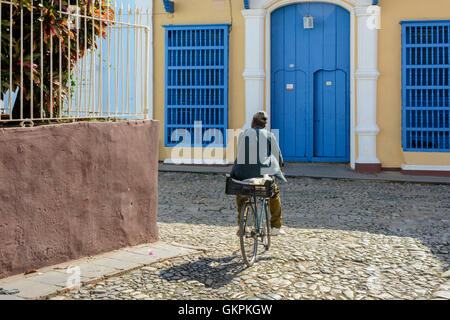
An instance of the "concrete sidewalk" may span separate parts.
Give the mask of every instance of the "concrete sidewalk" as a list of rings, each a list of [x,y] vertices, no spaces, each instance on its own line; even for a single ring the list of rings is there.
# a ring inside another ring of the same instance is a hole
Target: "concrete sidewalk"
[[[323,178],[334,179],[357,180],[383,181],[388,182],[428,183],[437,184],[450,184],[450,177],[427,176],[409,175],[394,171],[386,171],[376,174],[364,174],[358,173],[350,168],[347,164],[317,163],[286,163],[284,169],[286,177],[297,178]],[[231,172],[231,165],[227,166],[199,165],[176,165],[159,163],[159,171],[172,172],[210,173],[219,174],[225,174]]]
[[[81,259],[49,267],[43,268],[34,273],[26,275],[21,274],[0,280],[0,291],[4,290],[8,291],[13,290],[18,292],[14,294],[0,294],[0,300],[12,300],[41,299],[45,297],[69,290],[70,282],[71,277],[76,274],[75,270],[79,270],[80,280],[80,285],[96,282],[104,278],[122,274],[128,271],[174,257],[198,253],[203,252],[199,249],[188,248],[177,244],[168,244],[161,242],[156,242],[117,250],[96,256]],[[77,267],[80,269],[74,269],[70,267]]]

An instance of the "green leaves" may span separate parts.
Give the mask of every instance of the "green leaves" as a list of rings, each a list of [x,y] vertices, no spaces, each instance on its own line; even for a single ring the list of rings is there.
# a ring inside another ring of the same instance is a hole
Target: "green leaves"
[[[67,11],[69,6],[74,7],[74,1],[64,0],[44,0],[41,7],[41,0],[14,0],[14,5],[2,4],[0,21],[1,35],[0,39],[1,43],[1,93],[7,93],[11,79],[13,90],[21,85],[21,63],[23,67],[23,90],[26,100],[31,100],[31,86],[33,85],[33,95],[35,117],[40,115],[41,87],[43,92],[44,109],[48,114],[50,110],[50,101],[53,101],[53,115],[57,114],[60,109],[60,103],[59,94],[61,94],[61,104],[66,99],[75,85],[73,77],[69,77],[69,70],[74,70],[76,64],[84,55],[87,50],[96,48],[96,41],[107,36],[107,23],[81,18],[78,30],[74,28],[70,29],[69,15],[60,11]],[[81,13],[88,12],[90,16],[114,19],[114,11],[109,0],[78,0],[78,6]],[[60,56],[63,62],[61,66],[62,79],[59,79],[59,66]],[[23,39],[21,39],[20,25],[23,25]],[[10,21],[10,11],[12,7],[12,25]],[[21,10],[23,10],[23,19],[21,22]],[[12,54],[10,57],[10,47],[12,43]],[[78,56],[76,47],[78,37]],[[31,36],[33,32],[33,43],[31,43]],[[12,37],[9,35],[12,26]],[[49,90],[51,85],[54,90]],[[33,74],[33,82],[30,81]],[[53,70],[49,69],[52,64]],[[21,59],[22,52],[23,62]]]

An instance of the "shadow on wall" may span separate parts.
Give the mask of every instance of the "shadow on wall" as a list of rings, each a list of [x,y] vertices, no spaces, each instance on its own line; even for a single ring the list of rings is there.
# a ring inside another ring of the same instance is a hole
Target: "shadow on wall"
[[[389,236],[408,237],[417,239],[430,248],[431,252],[448,266],[450,265],[449,245],[450,231],[450,186],[444,185],[394,183],[308,179],[290,179],[287,184],[279,183],[283,208],[284,225],[290,228],[358,231]],[[165,173],[159,172],[159,207],[158,222],[170,223],[202,224],[232,227],[236,226],[237,215],[235,198],[224,194],[225,180],[223,175],[190,174],[184,173]]]

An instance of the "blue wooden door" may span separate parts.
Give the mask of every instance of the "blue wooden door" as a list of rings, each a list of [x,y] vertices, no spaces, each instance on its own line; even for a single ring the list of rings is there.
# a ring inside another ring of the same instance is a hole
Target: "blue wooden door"
[[[349,162],[349,127],[350,47],[350,15],[344,8],[335,5],[324,3],[301,3],[283,7],[273,12],[271,18],[271,107],[272,129],[278,129],[281,149],[286,161],[331,162]],[[304,29],[303,18],[309,14],[314,18],[314,29]]]

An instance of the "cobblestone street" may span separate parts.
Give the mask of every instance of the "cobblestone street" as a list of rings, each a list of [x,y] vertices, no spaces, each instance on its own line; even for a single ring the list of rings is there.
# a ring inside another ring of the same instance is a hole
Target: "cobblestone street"
[[[224,194],[225,178],[219,175],[159,172],[159,224],[161,241],[203,248],[201,253],[165,261],[67,293],[67,298],[82,299],[376,299],[450,299],[449,245],[450,227],[450,185],[441,185],[309,179],[289,179],[287,184],[280,183],[285,235],[274,237],[269,251],[259,253],[257,262],[250,269],[244,266],[239,249],[239,240],[236,235],[237,223],[235,198]]]

